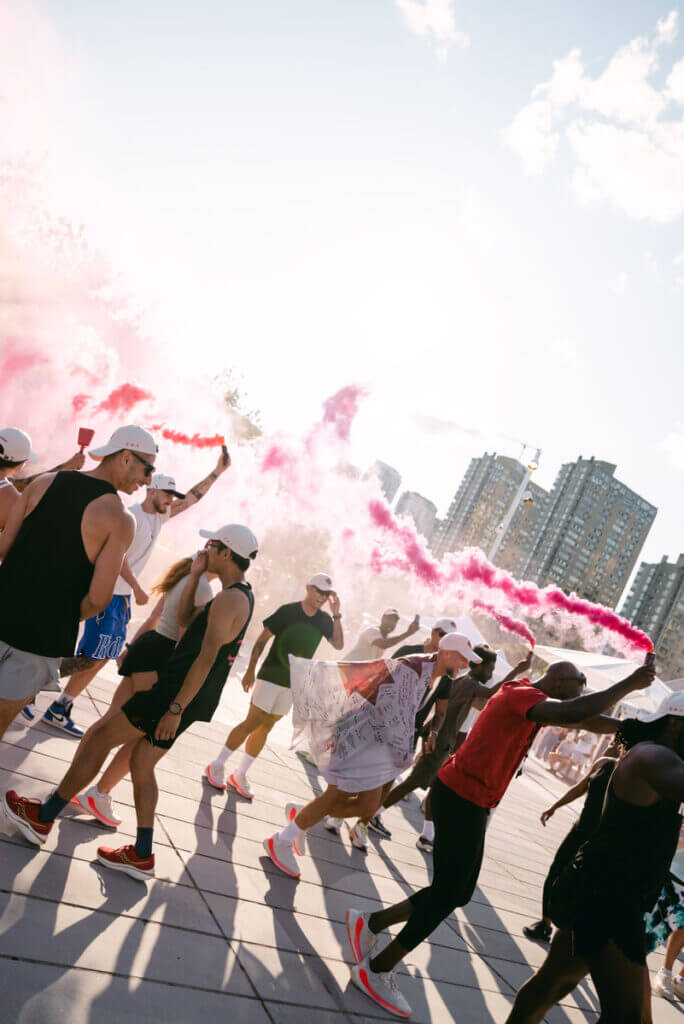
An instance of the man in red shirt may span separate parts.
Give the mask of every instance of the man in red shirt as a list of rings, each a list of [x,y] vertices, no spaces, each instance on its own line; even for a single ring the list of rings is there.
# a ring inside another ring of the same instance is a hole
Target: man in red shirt
[[[643,665],[626,679],[602,692],[581,695],[586,679],[571,661],[554,664],[534,685],[527,678],[506,684],[487,704],[461,748],[443,765],[429,795],[436,831],[434,849],[434,870],[432,884],[392,907],[372,913],[347,910],[347,930],[355,962],[351,980],[374,1001],[397,1016],[408,1017],[413,1012],[394,981],[396,965],[419,944],[457,907],[467,905],[475,889],[482,863],[486,826],[491,809],[498,805],[541,726],[554,724],[601,733],[614,733],[618,722],[602,714],[632,691],[648,686],[654,678],[654,669]],[[396,938],[377,954],[378,933],[399,922],[407,922]]]

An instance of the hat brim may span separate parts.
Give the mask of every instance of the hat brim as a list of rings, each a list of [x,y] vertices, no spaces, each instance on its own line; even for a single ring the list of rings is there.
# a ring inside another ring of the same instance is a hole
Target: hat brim
[[[178,491],[166,488],[159,488],[166,493],[170,494],[179,499],[185,499],[186,495]]]
[[[198,530],[200,536],[206,539],[218,539],[218,536],[216,532],[203,529]]]
[[[483,659],[473,651],[468,655],[466,655],[470,663],[475,664],[481,664],[483,661]]]

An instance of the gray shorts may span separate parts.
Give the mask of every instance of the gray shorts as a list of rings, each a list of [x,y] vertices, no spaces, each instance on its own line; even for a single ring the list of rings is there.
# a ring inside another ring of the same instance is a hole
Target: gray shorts
[[[22,651],[0,641],[0,699],[11,701],[23,700],[34,697],[40,690],[46,690],[60,692],[60,687],[58,683],[61,658],[53,658]]]

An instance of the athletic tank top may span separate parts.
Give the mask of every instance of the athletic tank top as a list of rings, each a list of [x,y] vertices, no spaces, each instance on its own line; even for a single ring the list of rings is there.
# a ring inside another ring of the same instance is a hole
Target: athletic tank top
[[[80,618],[80,605],[90,586],[94,568],[85,551],[81,533],[82,516],[90,503],[105,494],[117,494],[111,484],[73,470],[58,473],[32,512],[25,518],[9,551],[0,565],[0,639],[17,649],[47,657],[68,657],[74,653]]]
[[[661,800],[651,806],[638,806],[619,799],[609,783],[601,818],[595,832],[580,848],[574,862],[582,873],[588,875],[602,890],[619,894],[632,900],[645,911],[653,907],[668,873],[677,845],[682,818],[678,801]]]
[[[614,760],[601,766],[597,772],[592,776],[589,782],[584,804],[579,817],[574,827],[588,837],[594,833],[600,822],[606,794],[617,761]]]
[[[209,672],[200,689],[183,713],[184,722],[201,720],[210,722],[218,705],[223,688],[236,658],[253,613],[254,599],[252,588],[248,583],[238,582],[227,588],[239,590],[247,596],[249,603],[249,612],[243,628],[235,638],[221,647]],[[206,604],[193,620],[176,647],[171,657],[159,674],[157,685],[167,688],[175,694],[183,683],[188,672],[200,651],[206,630],[212,601]]]

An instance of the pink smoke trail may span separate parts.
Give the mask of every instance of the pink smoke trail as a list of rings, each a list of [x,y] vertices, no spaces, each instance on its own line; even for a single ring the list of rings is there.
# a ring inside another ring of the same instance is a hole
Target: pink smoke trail
[[[441,565],[428,555],[422,542],[409,524],[400,525],[384,502],[374,498],[369,504],[371,522],[392,539],[399,550],[398,554],[389,555],[375,548],[370,556],[371,566],[376,573],[392,567],[410,572],[432,589],[443,588],[461,582],[476,584],[504,595],[511,603],[521,605],[530,615],[558,611],[573,615],[613,634],[631,647],[640,650],[652,650],[652,643],[649,637],[610,609],[572,595],[567,595],[559,588],[550,586],[542,589],[531,581],[519,582],[506,571],[493,566],[479,550],[472,549],[447,557]]]
[[[11,338],[5,344],[5,354],[0,366],[0,386],[5,387],[16,377],[37,366],[48,362],[47,356],[39,351],[28,349],[17,339]]]
[[[357,412],[361,399],[366,396],[367,390],[357,385],[349,385],[340,389],[323,403],[323,416],[322,421],[324,425],[333,427],[338,438],[343,441],[348,441],[350,437],[351,426]]]
[[[267,449],[260,463],[260,468],[263,473],[272,470],[280,470],[292,467],[296,462],[296,456],[278,444],[273,442]]]
[[[197,433],[190,435],[168,428],[162,428],[161,433],[162,437],[172,443],[192,447],[197,449],[201,449],[213,447],[219,447],[225,445],[225,439],[223,435],[219,434],[208,436],[201,435]]]
[[[75,416],[81,413],[91,399],[91,395],[80,393],[72,397],[71,403],[73,412]]]
[[[124,383],[110,393],[95,409],[95,413],[106,412],[114,414],[128,413],[136,405],[145,400],[153,398],[151,393],[131,383]]]
[[[535,638],[525,623],[521,620],[515,619],[500,611],[493,606],[477,598],[471,602],[471,607],[480,611],[492,617],[500,624],[502,628],[525,639],[533,650],[535,646]]]

